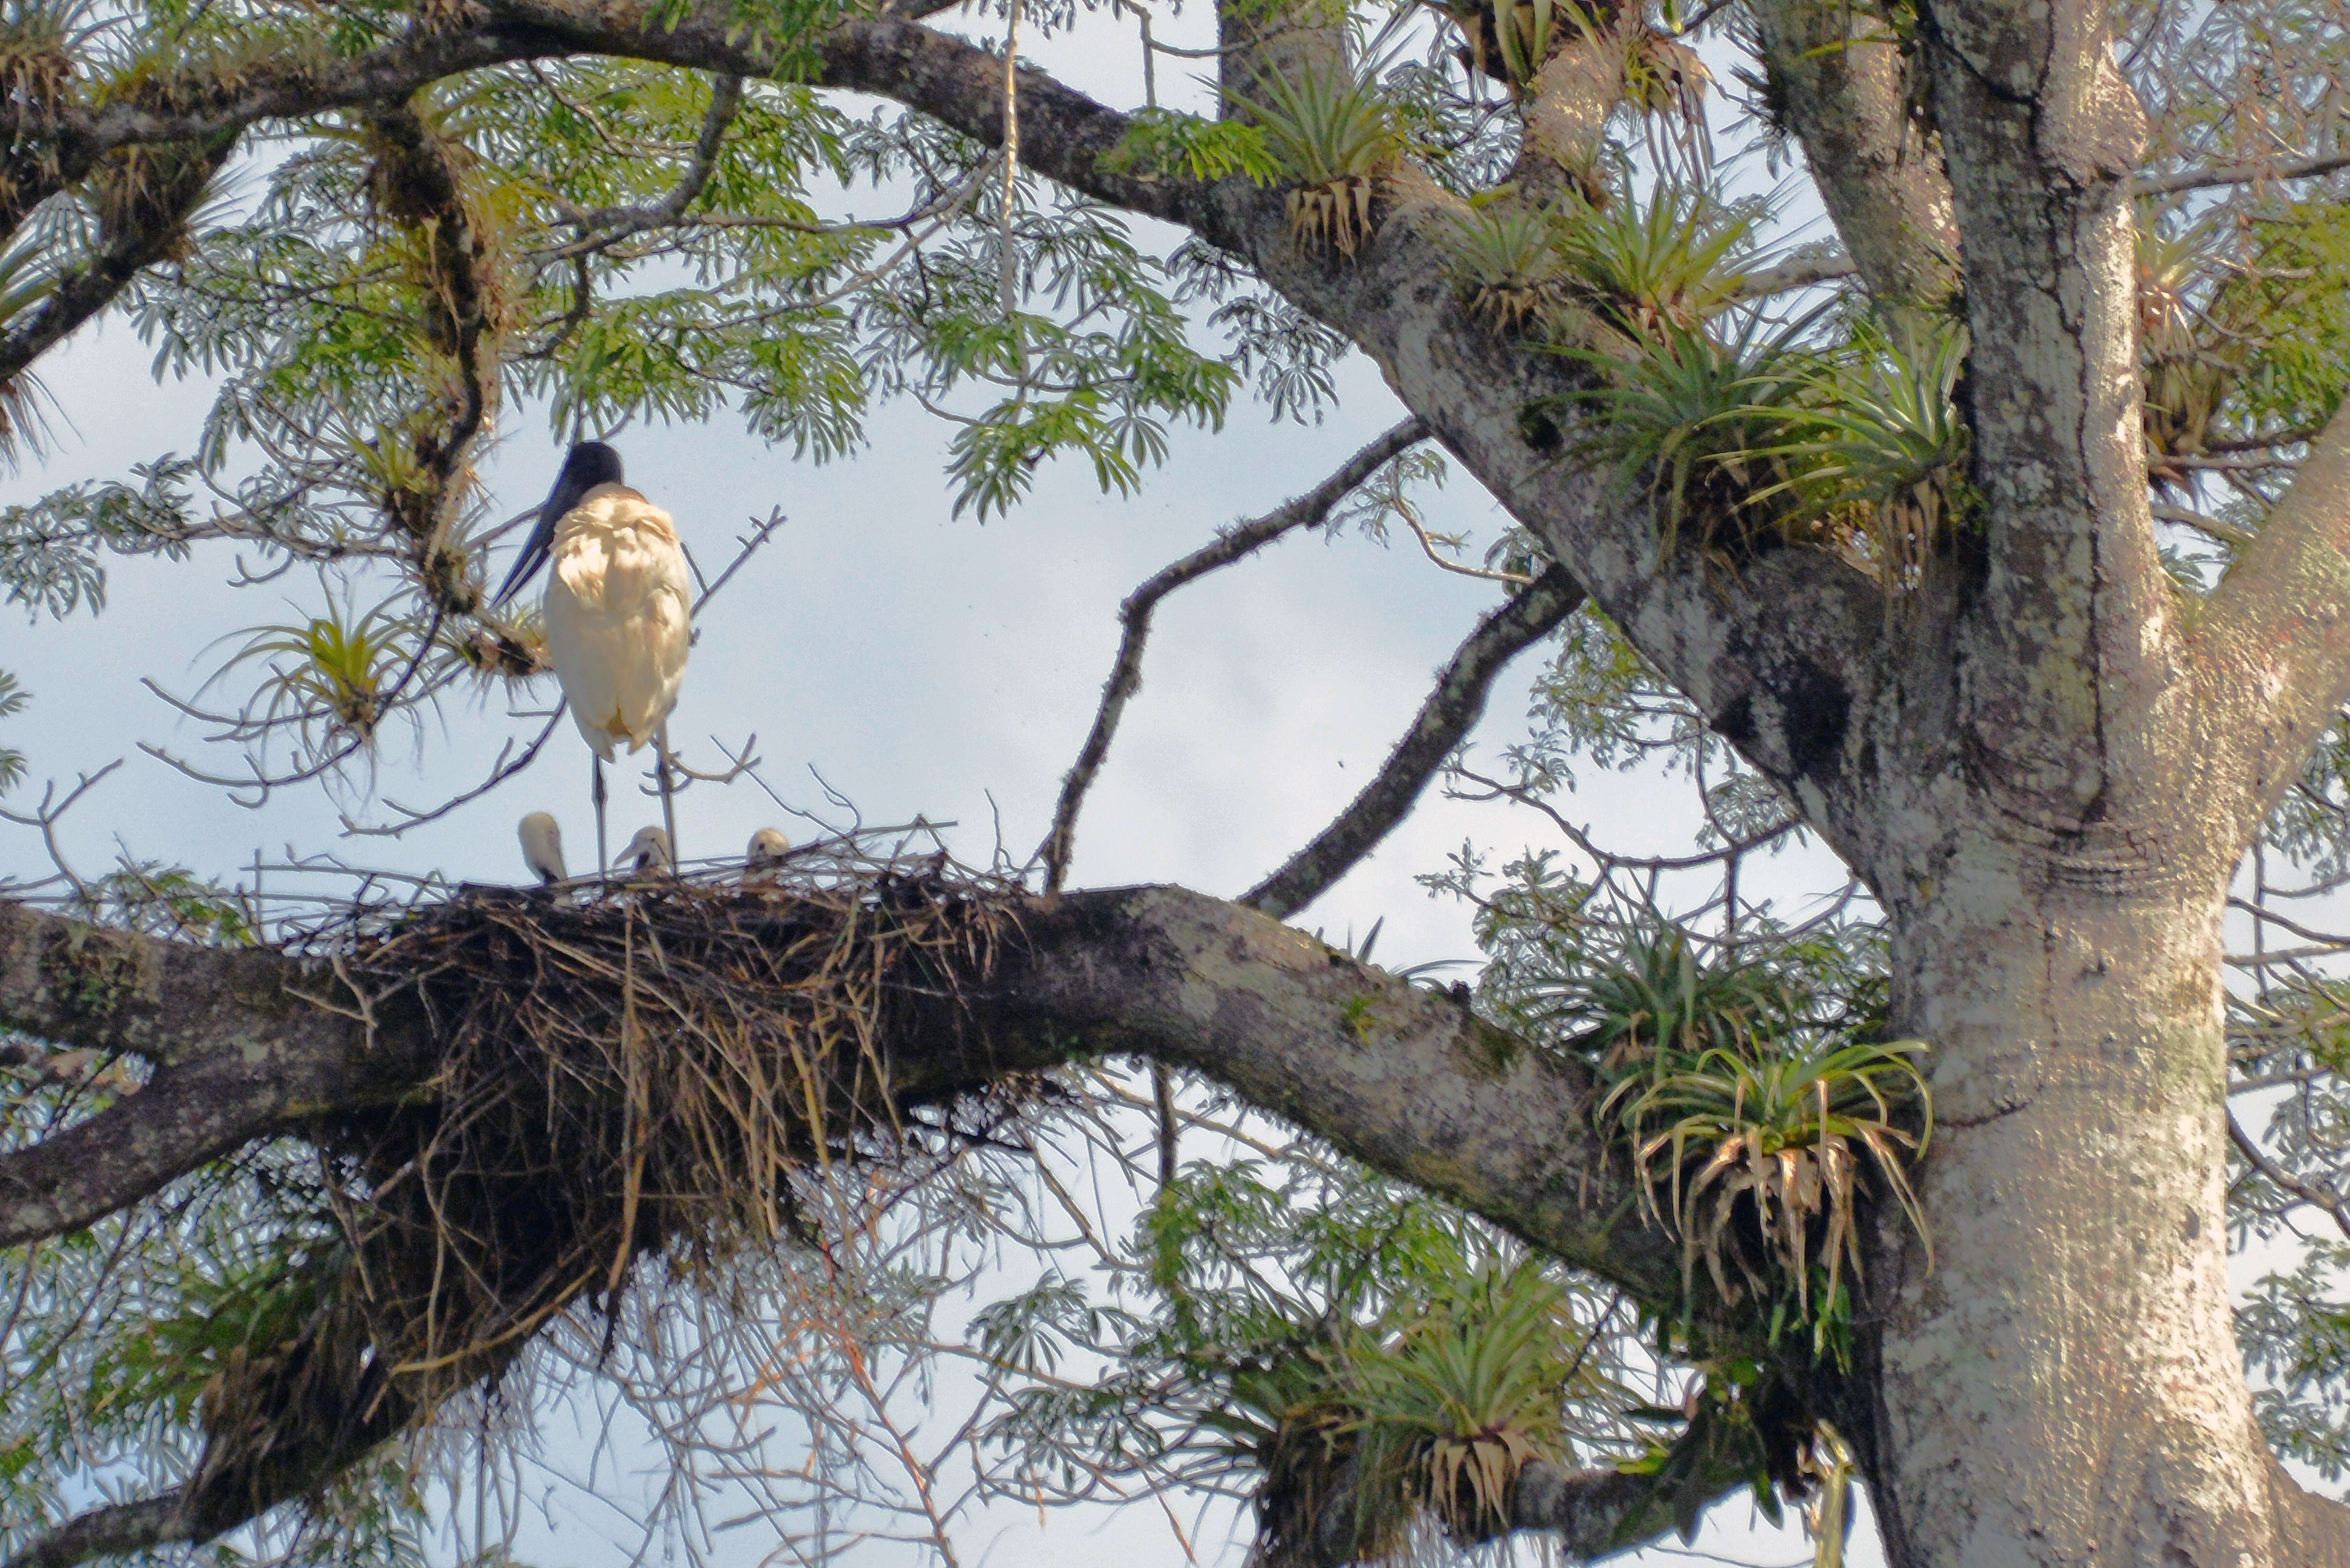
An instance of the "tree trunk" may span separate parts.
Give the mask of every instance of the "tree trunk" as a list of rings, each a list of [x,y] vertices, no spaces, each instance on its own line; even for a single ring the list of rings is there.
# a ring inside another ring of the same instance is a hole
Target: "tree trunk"
[[[2226,1158],[2220,917],[2225,885],[2207,874],[2090,867],[2082,857],[1997,844],[1986,834],[1949,859],[1950,873],[1894,909],[1895,1017],[1901,1033],[1930,1041],[1937,1126],[1918,1178],[1934,1255],[1888,1217],[1873,1283],[1878,1397],[1871,1484],[1894,1568],[2100,1564],[2262,1565],[2345,1561],[2339,1544],[2295,1543],[2300,1493],[2276,1467],[2256,1426],[2231,1324],[2222,1211]]]

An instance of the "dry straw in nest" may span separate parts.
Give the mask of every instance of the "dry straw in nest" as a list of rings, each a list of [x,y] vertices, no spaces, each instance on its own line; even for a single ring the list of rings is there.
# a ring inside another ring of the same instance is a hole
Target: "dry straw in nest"
[[[783,1244],[806,1234],[794,1193],[834,1166],[906,1153],[916,1137],[978,1137],[1021,1102],[1020,1085],[990,1089],[910,1130],[893,1098],[891,1060],[970,1048],[976,1027],[962,988],[990,974],[1010,927],[1003,884],[948,870],[941,858],[918,877],[868,866],[830,879],[778,886],[702,886],[666,879],[577,906],[536,894],[473,890],[358,947],[342,969],[369,1008],[421,1007],[442,1050],[438,1074],[421,1102],[320,1135],[338,1154],[343,1246],[316,1262],[305,1285],[317,1298],[296,1335],[240,1355],[205,1393],[206,1454],[194,1489],[198,1516],[224,1526],[296,1493],[477,1381],[494,1383],[537,1331],[576,1303],[599,1303],[608,1317],[637,1262],[658,1253],[675,1274],[702,1282],[739,1249]]]

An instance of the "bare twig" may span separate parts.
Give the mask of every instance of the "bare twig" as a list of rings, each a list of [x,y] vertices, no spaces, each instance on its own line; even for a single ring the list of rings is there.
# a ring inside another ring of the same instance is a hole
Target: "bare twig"
[[[2142,175],[2130,182],[2131,193],[2141,195],[2168,194],[2221,186],[2315,177],[2350,167],[2350,154],[2335,153],[2279,162],[2258,162],[2184,170],[2163,175]]]
[[[1448,572],[1470,577],[1522,587],[1532,583],[1535,579],[1523,574],[1467,566],[1440,554],[1436,546],[1437,540],[1421,523],[1414,507],[1399,499],[1394,508],[1416,536],[1425,556],[1432,564]],[[1460,536],[1447,535],[1444,543],[1457,547]]]
[[[2346,1237],[2350,1237],[2350,1218],[2340,1198],[2320,1190],[2297,1179],[2271,1160],[2241,1127],[2231,1111],[2227,1116],[2230,1139],[2254,1169],[2278,1189],[2328,1214]]]
[[[1045,867],[1045,891],[1057,892],[1065,882],[1073,848],[1076,822],[1085,796],[1105,760],[1125,707],[1140,684],[1142,658],[1155,607],[1173,590],[1243,558],[1295,529],[1322,523],[1341,501],[1385,463],[1426,437],[1428,426],[1415,415],[1399,423],[1356,452],[1313,490],[1259,518],[1223,530],[1214,541],[1166,567],[1141,585],[1120,606],[1122,638],[1094,725],[1064,783],[1051,828],[1037,852]]]
[[[346,815],[342,819],[345,836],[400,836],[413,828],[443,816],[463,805],[484,796],[508,779],[531,765],[563,716],[564,709],[558,705],[548,717],[545,725],[518,758],[513,758],[513,741],[507,741],[484,783],[430,809],[417,810],[387,799],[384,804],[402,819],[390,826],[364,826]]]
[[[1418,801],[1424,788],[1482,715],[1492,680],[1513,657],[1553,630],[1580,606],[1586,596],[1563,567],[1554,565],[1523,591],[1482,620],[1453,655],[1413,722],[1380,771],[1339,816],[1287,862],[1239,901],[1285,919],[1333,885],[1374,848]]]
[[[698,618],[704,607],[740,569],[788,520],[778,506],[772,510],[768,518],[756,525],[753,533],[743,538],[736,556],[701,594],[691,607],[691,615]]]
[[[0,819],[39,830],[46,848],[60,875],[72,888],[77,898],[87,903],[91,898],[90,889],[64,857],[56,832],[57,824],[88,792],[123,764],[119,757],[91,774],[84,774],[61,801],[57,799],[57,785],[53,781],[46,786],[40,805],[27,815],[0,807]]]
[[[1697,869],[1741,856],[1801,829],[1802,824],[1791,817],[1751,836],[1728,842],[1719,847],[1685,857],[1627,857],[1607,851],[1533,791],[1463,769],[1458,776],[1487,788],[1488,794],[1462,797],[1473,800],[1506,798],[1536,810],[1548,817],[1569,840],[1592,858],[1603,875],[1618,869],[1659,873]]]

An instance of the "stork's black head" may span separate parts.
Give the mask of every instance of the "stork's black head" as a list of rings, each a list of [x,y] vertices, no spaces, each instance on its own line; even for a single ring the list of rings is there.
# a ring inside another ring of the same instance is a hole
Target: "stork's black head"
[[[616,449],[605,442],[590,441],[575,443],[567,455],[550,502],[568,494],[575,505],[578,497],[599,484],[623,482],[622,460]]]
[[[623,482],[621,457],[612,446],[600,441],[580,441],[571,449],[518,560],[493,602],[502,604],[534,576],[550,552],[556,523],[590,491],[600,485]]]

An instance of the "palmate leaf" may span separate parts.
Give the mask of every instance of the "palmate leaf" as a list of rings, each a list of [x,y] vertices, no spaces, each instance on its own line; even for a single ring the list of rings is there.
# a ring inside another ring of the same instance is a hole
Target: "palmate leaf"
[[[136,486],[117,482],[83,483],[60,489],[35,503],[0,507],[0,588],[5,588],[5,602],[22,605],[33,618],[45,614],[60,619],[85,607],[94,611],[103,608],[106,579],[99,551],[183,556],[194,524],[187,484],[196,466],[190,461],[168,455],[153,463],[133,467]]]
[[[0,670],[0,719],[12,718],[22,712],[30,701],[30,694],[24,691],[16,676]],[[4,792],[21,781],[26,768],[26,758],[22,752],[0,746],[0,792]]]
[[[1273,183],[1284,174],[1284,164],[1270,148],[1263,128],[1240,119],[1213,119],[1164,109],[1148,109],[1135,113],[1119,145],[1103,156],[1103,166],[1112,171],[1167,174],[1210,183],[1237,173],[1262,186]]]

